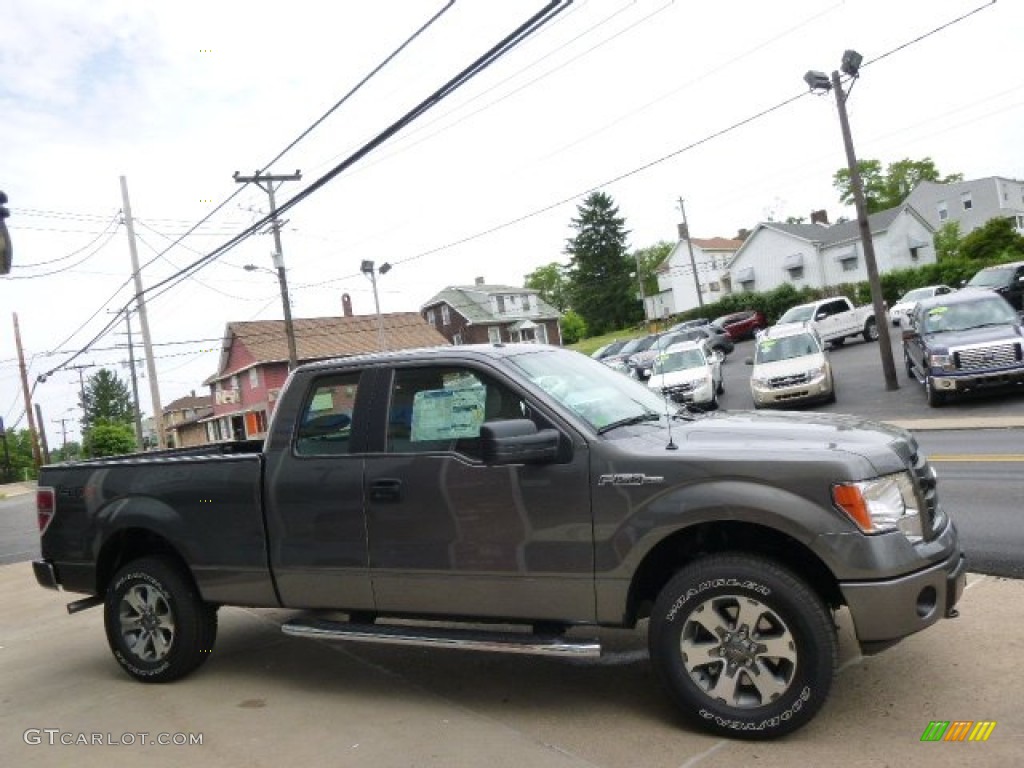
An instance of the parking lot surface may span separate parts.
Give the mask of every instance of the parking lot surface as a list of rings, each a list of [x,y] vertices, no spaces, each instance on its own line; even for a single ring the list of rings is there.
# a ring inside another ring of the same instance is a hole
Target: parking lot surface
[[[1024,582],[973,576],[962,601],[960,619],[945,621],[876,657],[857,657],[845,615],[840,613],[841,667],[830,699],[811,725],[780,742],[726,742],[683,725],[654,680],[640,632],[601,632],[610,653],[590,663],[466,652],[329,643],[285,637],[278,624],[293,612],[222,609],[218,646],[206,665],[188,679],[159,687],[127,679],[108,652],[99,609],[68,616],[63,605],[71,597],[37,588],[28,563],[0,566],[0,750],[4,765],[102,767],[128,765],[279,766],[301,765],[470,767],[526,766],[628,768],[759,766],[1012,766],[1024,760],[1024,727],[1016,660],[1024,650]],[[995,721],[988,742],[921,742],[926,727],[935,721]],[[157,740],[194,741],[198,734],[202,744],[150,744]]]

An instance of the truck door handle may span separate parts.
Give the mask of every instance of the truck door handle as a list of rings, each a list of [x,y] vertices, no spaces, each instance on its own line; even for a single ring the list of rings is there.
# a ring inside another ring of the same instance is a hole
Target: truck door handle
[[[402,481],[398,479],[388,478],[373,481],[370,485],[370,499],[373,501],[400,501]]]

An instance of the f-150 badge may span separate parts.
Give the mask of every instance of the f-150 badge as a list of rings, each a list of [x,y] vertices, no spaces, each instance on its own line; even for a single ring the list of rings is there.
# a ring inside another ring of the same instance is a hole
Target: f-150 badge
[[[641,473],[622,473],[618,474],[612,474],[600,475],[598,483],[599,486],[609,485],[624,486],[639,486],[647,484],[659,484],[664,482],[664,476],[651,476]]]

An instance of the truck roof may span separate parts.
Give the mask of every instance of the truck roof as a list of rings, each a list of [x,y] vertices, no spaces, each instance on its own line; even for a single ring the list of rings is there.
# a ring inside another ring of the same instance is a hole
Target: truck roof
[[[346,367],[385,362],[405,362],[411,360],[425,361],[438,359],[453,360],[493,360],[544,351],[558,350],[571,351],[551,345],[530,343],[445,345],[369,353],[328,359],[302,364],[295,371],[307,371],[328,368]]]

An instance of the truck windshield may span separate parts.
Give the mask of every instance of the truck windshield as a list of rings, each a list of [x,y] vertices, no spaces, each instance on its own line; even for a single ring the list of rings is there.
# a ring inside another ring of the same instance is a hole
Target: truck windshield
[[[565,350],[544,350],[539,352],[519,355],[509,359],[510,363],[562,405],[575,413],[597,430],[607,426],[653,415],[678,412],[678,406],[670,404],[643,384],[581,354]]]
[[[968,281],[967,285],[973,287],[989,287],[1006,285],[1010,280],[1013,270],[1009,268],[993,268],[980,271]]]
[[[791,308],[780,317],[778,324],[795,323],[808,321],[812,319],[814,309],[813,305],[805,305]]]
[[[922,333],[939,333],[953,331],[962,331],[983,326],[1013,324],[1018,320],[1016,314],[1007,302],[1001,298],[995,296],[991,298],[963,303],[954,303],[932,307],[925,311],[922,320]]]

